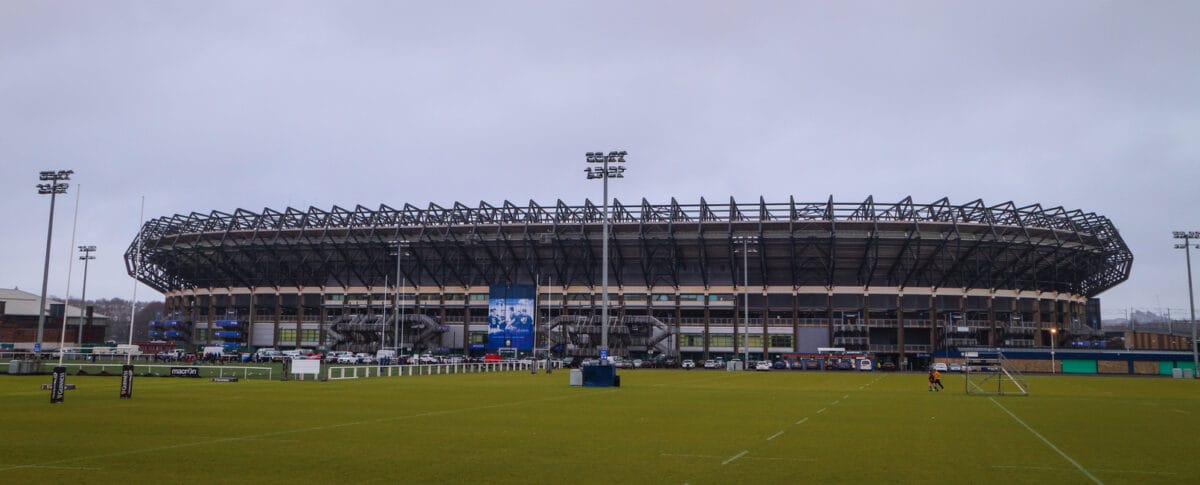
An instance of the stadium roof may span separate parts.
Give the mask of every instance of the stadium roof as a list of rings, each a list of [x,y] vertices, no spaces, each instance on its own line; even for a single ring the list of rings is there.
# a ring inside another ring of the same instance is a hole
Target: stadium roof
[[[834,202],[831,196],[826,202],[739,203],[711,204],[703,199],[697,204],[623,204],[616,200],[611,208],[614,284],[657,286],[736,284],[740,260],[734,238],[741,235],[757,236],[757,259],[751,267],[751,284],[792,285],[994,288],[1060,291],[1092,296],[1127,279],[1133,257],[1110,220],[1094,213],[1007,202],[990,206],[979,200],[957,205],[944,198],[929,204],[916,204],[910,197],[896,203]],[[332,286],[381,285],[385,276],[394,273],[394,240],[413,243],[403,271],[410,281],[455,286],[532,281],[537,274],[553,275],[561,284],[597,284],[599,228],[604,210],[589,200],[575,207],[560,201],[553,206],[479,203],[475,208],[463,204],[367,208],[298,209],[196,213],[157,218],[146,223],[141,234],[143,253],[136,259],[137,240],[126,252],[127,269],[142,281],[162,291],[197,287]]]

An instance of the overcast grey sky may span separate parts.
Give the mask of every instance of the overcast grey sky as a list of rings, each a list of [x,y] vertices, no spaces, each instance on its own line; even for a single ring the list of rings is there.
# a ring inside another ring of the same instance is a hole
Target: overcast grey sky
[[[82,183],[78,243],[100,246],[89,276],[89,297],[130,297],[133,287],[120,258],[137,231],[139,195],[146,195],[146,218],[196,211],[305,207],[497,203],[599,200],[601,187],[582,175],[586,150],[629,150],[628,178],[611,184],[612,196],[626,202],[697,201],[823,199],[895,201],[900,199],[1036,203],[1094,212],[1111,218],[1136,255],[1131,280],[1103,295],[1105,308],[1187,306],[1184,255],[1172,248],[1172,229],[1200,230],[1200,28],[1200,2],[800,2],[368,2],[73,2],[0,0],[0,207],[5,218],[0,236],[0,286],[39,291],[49,199],[35,193],[39,170],[75,169],[70,195],[58,201],[49,291],[65,294],[73,203]],[[80,269],[75,269],[72,294],[79,294]]]

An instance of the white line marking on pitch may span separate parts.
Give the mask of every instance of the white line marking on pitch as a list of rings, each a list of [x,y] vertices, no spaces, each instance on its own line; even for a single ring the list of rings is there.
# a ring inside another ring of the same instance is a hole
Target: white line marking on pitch
[[[89,471],[102,470],[102,468],[92,467],[77,467],[59,466],[37,465],[16,465],[18,466],[13,466],[9,469],[29,468],[52,469],[77,470],[87,470]]]
[[[779,436],[783,434],[785,432],[782,430],[767,438],[767,441],[770,441]]]
[[[795,423],[797,425],[799,425],[804,423],[810,418],[806,417],[805,417]]]
[[[1190,415],[1191,414],[1187,412],[1179,409],[1173,409],[1171,410],[1178,413]]]
[[[1097,484],[1103,485],[1103,483],[1080,464],[1061,450],[1047,439],[1023,421],[1013,413],[993,398],[989,397],[990,400],[1004,411],[1011,417],[1065,459],[1077,468],[1081,472]]]
[[[845,395],[841,398],[844,400],[844,399],[848,399],[849,395],[847,395],[849,394]]]
[[[840,401],[841,400],[836,400],[832,402],[831,405],[837,405]]]
[[[721,463],[722,466],[726,465],[738,459],[747,454],[748,454],[748,450],[745,450],[740,453],[728,459]]]
[[[1070,471],[1070,468],[1045,467],[1010,465],[993,465],[993,468],[1010,469],[1023,469],[1036,470],[1059,471]],[[1098,471],[1116,473],[1140,474],[1157,475],[1177,475],[1173,472],[1153,471],[1127,470],[1096,469]]]
[[[822,408],[816,412],[819,414],[823,413],[826,409],[827,408]]]

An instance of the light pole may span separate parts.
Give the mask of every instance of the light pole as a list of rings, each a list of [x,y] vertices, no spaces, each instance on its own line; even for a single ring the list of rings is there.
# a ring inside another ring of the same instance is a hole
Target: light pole
[[[1055,350],[1056,352],[1057,328],[1055,327],[1050,327],[1051,339],[1051,373],[1054,374],[1056,373],[1056,364],[1055,366],[1056,359]]]
[[[610,168],[609,163],[624,163],[627,152],[623,151],[610,151],[607,155],[602,152],[586,152],[586,163],[602,164],[600,167],[589,167],[585,169],[588,179],[602,179],[603,187],[602,272],[602,315],[601,357],[607,357],[608,345],[608,310],[609,304],[608,281],[608,242],[609,222],[607,201],[608,197],[608,178],[623,178],[625,167],[620,165]]]
[[[404,287],[404,281],[401,270],[401,266],[402,258],[405,252],[404,248],[408,246],[408,241],[400,240],[394,240],[389,242],[395,245],[396,267],[396,281],[399,286],[398,290],[394,292],[395,302],[395,309],[394,314],[397,315],[397,322],[394,328],[393,344],[400,356],[404,354],[402,347],[403,343],[403,308],[400,303],[401,297]]]
[[[749,293],[748,270],[748,255],[751,251],[747,245],[752,241],[757,241],[757,236],[736,236],[733,238],[734,242],[741,242],[743,246],[742,250],[743,256],[743,290],[744,300],[743,305],[744,309],[743,316],[743,333],[744,337],[743,348],[744,357],[743,362],[743,369],[748,369],[749,361],[749,330]]]
[[[77,333],[78,347],[82,349],[86,301],[86,289],[88,269],[88,262],[96,258],[90,254],[97,250],[95,245],[78,246],[79,252],[85,253],[78,258],[86,263],[83,276],[83,284],[80,302],[80,314]]]
[[[1190,249],[1192,246],[1191,239],[1200,239],[1200,231],[1174,231],[1173,235],[1175,239],[1184,239],[1183,244],[1176,244],[1175,249],[1185,249],[1188,279],[1188,292],[1190,308],[1190,315],[1192,327],[1192,340],[1191,345],[1193,352],[1193,378],[1200,378],[1200,351],[1198,351],[1197,330],[1197,324],[1195,316],[1194,294],[1193,290],[1190,260]],[[1194,246],[1200,250],[1200,244]]]
[[[51,195],[51,200],[42,286],[39,307],[38,327],[34,350],[35,354],[40,353],[44,334],[45,314],[45,302],[47,294],[48,275],[56,195],[66,193],[69,184],[60,181],[70,180],[70,176],[74,174],[72,170],[61,170],[57,171],[43,171],[39,174],[40,180],[50,182],[37,185],[39,195]]]

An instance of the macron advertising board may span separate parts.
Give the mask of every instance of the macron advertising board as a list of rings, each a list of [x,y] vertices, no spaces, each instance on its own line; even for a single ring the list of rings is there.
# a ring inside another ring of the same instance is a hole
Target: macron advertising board
[[[487,350],[493,350],[509,347],[521,350],[532,350],[533,344],[535,287],[531,285],[492,285],[490,289],[488,325],[488,337]]]

